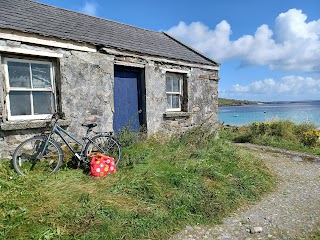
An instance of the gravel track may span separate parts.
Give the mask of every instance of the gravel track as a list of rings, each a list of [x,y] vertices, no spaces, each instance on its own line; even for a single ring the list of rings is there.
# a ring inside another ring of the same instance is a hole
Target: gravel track
[[[213,227],[207,226],[186,226],[185,230],[172,238],[173,239],[189,240],[200,239],[230,239],[234,240],[277,239],[309,239],[310,233],[315,230],[320,230],[320,159],[309,155],[267,147],[256,146],[249,144],[239,144],[238,146],[245,147],[257,157],[263,160],[267,167],[277,175],[277,186],[272,192],[264,196],[259,202],[239,209],[228,217],[224,219],[222,224]]]

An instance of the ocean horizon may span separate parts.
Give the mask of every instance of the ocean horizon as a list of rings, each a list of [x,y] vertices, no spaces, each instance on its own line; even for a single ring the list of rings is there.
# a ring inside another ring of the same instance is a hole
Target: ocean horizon
[[[225,125],[241,126],[250,124],[254,122],[262,122],[274,120],[289,120],[294,122],[297,124],[308,122],[313,123],[318,127],[320,127],[320,100],[314,100],[310,101],[288,101],[278,102],[264,103],[254,104],[239,106],[222,106],[218,108],[218,114],[219,122]]]

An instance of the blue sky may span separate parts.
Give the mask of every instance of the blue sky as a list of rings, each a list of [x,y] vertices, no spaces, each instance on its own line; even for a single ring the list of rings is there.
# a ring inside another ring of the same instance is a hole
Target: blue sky
[[[225,0],[221,1],[207,0],[188,1],[182,0],[164,0],[160,1],[140,0],[120,0],[116,1],[104,0],[36,0],[39,2],[139,27],[156,31],[165,31],[200,51],[209,57],[221,63],[219,89],[219,97],[264,101],[320,100],[320,0]]]

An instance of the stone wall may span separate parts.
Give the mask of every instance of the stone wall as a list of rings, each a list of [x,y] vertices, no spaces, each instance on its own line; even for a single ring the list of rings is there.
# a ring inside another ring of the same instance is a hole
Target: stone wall
[[[173,133],[185,130],[193,126],[197,126],[203,124],[209,124],[216,128],[218,121],[217,115],[218,93],[218,72],[213,70],[206,70],[198,68],[184,66],[180,64],[171,64],[160,62],[150,62],[145,66],[146,76],[146,86],[147,104],[146,108],[147,114],[147,119],[148,133],[151,134],[158,132],[169,133]],[[186,74],[187,92],[187,106],[185,111],[177,113],[169,112],[166,111],[166,93],[165,88],[166,76],[166,72],[170,71],[174,72],[175,71],[188,72],[191,74]]]
[[[197,68],[190,68],[190,76],[188,76],[186,80],[187,84],[187,93],[188,97],[187,102],[187,111],[179,113],[173,113],[167,112],[163,114],[162,128],[166,132],[175,132],[184,131],[191,127],[195,126],[199,126],[203,124],[211,125],[213,129],[216,129],[218,125],[217,109],[218,107],[218,85],[217,72],[205,70]]]
[[[60,61],[61,97],[60,95],[62,111],[66,114],[66,118],[72,120],[68,130],[75,134],[79,137],[83,136],[85,132],[85,128],[81,127],[81,124],[85,122],[97,122],[98,126],[93,130],[98,131],[112,131],[113,115],[113,78],[114,70],[113,57],[100,53],[88,53],[75,51],[71,51],[66,53],[64,57]]]
[[[46,48],[38,46],[15,43],[15,44],[28,49],[41,50],[62,54],[62,58],[56,59],[56,72],[57,98],[58,108],[66,114],[66,120],[62,124],[66,125],[68,130],[77,137],[83,136],[85,128],[81,127],[81,123],[88,122],[97,122],[98,126],[95,131],[112,131],[114,109],[113,104],[114,66],[120,62],[127,66],[138,66],[144,70],[146,94],[146,107],[145,111],[148,131],[149,135],[157,132],[172,133],[185,130],[191,127],[205,123],[213,126],[217,126],[218,78],[217,71],[204,69],[179,62],[170,61],[170,64],[163,61],[157,61],[146,56],[131,56],[105,52],[85,52],[55,48]],[[44,130],[42,121],[7,122],[5,115],[5,88],[4,69],[1,65],[0,72],[0,89],[1,103],[0,109],[3,109],[4,115],[1,123],[0,136],[0,158],[10,158],[16,146],[23,140],[40,133]],[[185,81],[188,98],[184,111],[178,113],[166,112],[166,73],[169,69],[173,72],[176,70],[187,73]],[[12,41],[0,41],[0,45],[13,44]],[[0,58],[4,55],[0,51]]]
[[[166,96],[165,87],[165,75],[161,71],[161,70],[153,61],[149,61],[145,68],[146,94],[146,103],[147,123],[148,133],[151,134],[161,130],[162,126],[161,125],[163,114],[166,108],[166,103],[165,94]]]

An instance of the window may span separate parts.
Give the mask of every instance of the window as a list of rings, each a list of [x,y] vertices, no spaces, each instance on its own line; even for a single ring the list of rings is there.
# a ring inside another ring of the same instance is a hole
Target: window
[[[52,63],[47,61],[37,61],[11,58],[7,58],[3,61],[5,65],[7,94],[6,99],[9,120],[43,119],[53,112],[55,107],[55,96],[53,76],[53,70]]]
[[[183,74],[170,73],[166,73],[166,84],[167,104],[167,110],[170,111],[181,111],[182,91],[183,78]]]

